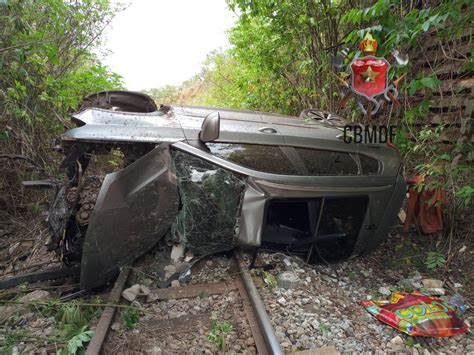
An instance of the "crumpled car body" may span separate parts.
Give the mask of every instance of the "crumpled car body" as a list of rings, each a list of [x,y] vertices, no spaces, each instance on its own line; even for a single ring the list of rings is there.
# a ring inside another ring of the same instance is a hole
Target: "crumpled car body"
[[[151,112],[124,112],[109,104],[108,109],[88,107],[72,115],[78,127],[67,131],[60,139],[66,155],[65,163],[70,181],[80,189],[80,175],[87,166],[87,156],[99,147],[116,146],[128,151],[134,146],[133,162],[120,171],[107,175],[102,184],[89,223],[80,228],[85,237],[82,248],[81,287],[91,289],[110,279],[117,271],[151,248],[170,230],[175,241],[182,243],[197,256],[231,249],[238,245],[275,247],[288,252],[301,253],[309,263],[317,258],[338,259],[349,258],[369,252],[385,239],[405,196],[406,186],[400,173],[401,167],[400,155],[396,150],[384,144],[348,144],[343,141],[341,129],[316,120],[265,113],[216,108],[181,106],[163,106]],[[219,116],[218,137],[210,141],[201,141],[201,131],[206,117],[217,112]],[[71,215],[78,211],[78,206],[71,208]]]

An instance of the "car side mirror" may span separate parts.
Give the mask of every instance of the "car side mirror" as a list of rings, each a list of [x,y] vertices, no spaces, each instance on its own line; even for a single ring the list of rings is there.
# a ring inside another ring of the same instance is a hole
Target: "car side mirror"
[[[199,137],[202,142],[208,142],[216,140],[219,136],[220,128],[220,116],[219,112],[213,112],[208,114],[204,120],[202,124],[201,131]]]

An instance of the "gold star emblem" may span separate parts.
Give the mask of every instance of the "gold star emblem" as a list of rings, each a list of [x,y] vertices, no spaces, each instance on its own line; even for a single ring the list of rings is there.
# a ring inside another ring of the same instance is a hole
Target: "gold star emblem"
[[[360,73],[360,76],[363,78],[364,82],[375,82],[375,79],[380,73],[372,70],[370,65],[369,65],[366,71]]]

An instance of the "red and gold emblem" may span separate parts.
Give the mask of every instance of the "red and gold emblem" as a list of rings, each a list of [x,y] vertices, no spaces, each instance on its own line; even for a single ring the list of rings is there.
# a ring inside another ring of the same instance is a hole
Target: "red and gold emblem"
[[[359,47],[364,57],[353,59],[347,67],[350,73],[351,80],[350,84],[340,77],[336,75],[337,79],[349,90],[341,101],[340,106],[344,107],[352,94],[354,96],[359,107],[366,116],[370,119],[372,115],[376,114],[384,100],[392,102],[395,106],[399,106],[397,86],[403,76],[399,78],[392,83],[389,84],[388,75],[391,65],[385,58],[375,57],[378,46],[377,40],[368,31],[359,45]],[[401,55],[398,51],[392,49],[392,54],[396,62],[394,66],[405,66],[408,62],[408,56]],[[347,49],[342,51],[343,57],[340,55],[332,58],[332,62],[334,67],[339,70],[344,68],[343,60],[347,55]]]
[[[379,58],[372,56],[361,58],[355,60],[350,64],[352,80],[352,87],[355,92],[366,97],[373,97],[385,93],[388,85],[388,71],[391,65],[383,58]]]

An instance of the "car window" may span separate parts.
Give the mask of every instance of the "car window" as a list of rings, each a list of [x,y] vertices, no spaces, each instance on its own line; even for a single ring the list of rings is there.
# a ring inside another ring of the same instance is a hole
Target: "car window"
[[[247,168],[267,173],[287,175],[299,175],[296,170],[281,149],[277,146],[250,144],[218,143],[206,143],[207,146],[212,154],[219,157],[240,165]]]
[[[331,151],[302,148],[295,148],[295,149],[306,165],[309,175],[358,175],[358,166],[350,154],[346,153]]]
[[[362,155],[355,153],[340,152],[334,151],[303,148],[295,148],[295,149],[305,164],[309,175],[334,175],[338,176],[343,175],[377,174],[379,170],[379,164],[378,160]]]
[[[311,176],[318,176],[322,175],[331,176],[370,174],[375,174],[379,173],[379,164],[378,160],[362,155],[353,153],[292,147],[283,147],[267,145],[250,144],[218,143],[205,143],[212,154],[247,168],[267,173],[286,175]],[[295,152],[294,156],[290,160],[288,152],[284,153],[283,149],[290,149]]]
[[[380,167],[381,167],[378,160],[364,155],[359,154],[357,155],[360,160],[361,165],[362,169],[362,173],[365,175],[370,175],[379,174],[380,172]]]

